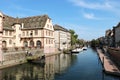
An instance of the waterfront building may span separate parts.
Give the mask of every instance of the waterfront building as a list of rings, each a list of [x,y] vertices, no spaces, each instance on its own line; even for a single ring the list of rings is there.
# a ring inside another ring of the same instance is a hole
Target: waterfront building
[[[5,15],[4,14],[3,29],[2,42],[2,46],[3,48],[7,48],[10,49],[15,47],[20,48],[27,48],[27,47],[31,48],[35,47],[36,48],[44,49],[44,53],[50,53],[54,52],[54,29],[53,27],[51,17],[50,19],[48,15],[35,16],[22,18],[16,18]]]
[[[71,45],[71,36],[70,32],[66,29],[59,25],[55,24],[54,26],[55,34],[55,46],[58,50],[69,49],[70,49]]]
[[[116,47],[120,47],[120,22],[117,24],[118,25],[113,27],[114,33],[114,40],[115,38],[114,42],[115,40],[115,45]]]
[[[113,29],[111,30],[112,29],[108,29],[107,31],[106,29],[105,38],[105,42],[107,46],[113,47],[114,45],[114,36]]]
[[[2,46],[2,39],[3,27],[3,15],[0,11],[0,63],[1,63],[3,59]]]

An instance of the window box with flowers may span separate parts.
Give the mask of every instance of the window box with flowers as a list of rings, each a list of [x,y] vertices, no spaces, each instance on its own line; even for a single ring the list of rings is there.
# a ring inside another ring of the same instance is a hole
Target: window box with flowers
[[[33,47],[30,46],[27,48],[31,49]]]
[[[15,47],[16,52],[18,49],[18,47]]]
[[[25,51],[25,47],[21,47],[23,51],[24,49]]]
[[[4,51],[2,52],[5,52],[9,49],[5,47],[1,49]]]

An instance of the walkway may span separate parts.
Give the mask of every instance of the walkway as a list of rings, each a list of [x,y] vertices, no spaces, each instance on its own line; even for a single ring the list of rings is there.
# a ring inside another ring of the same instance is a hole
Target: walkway
[[[97,49],[98,54],[101,61],[103,65],[104,69],[106,73],[118,76],[120,76],[120,71],[116,66],[111,60],[107,55],[106,57],[106,53],[105,55],[100,49]]]

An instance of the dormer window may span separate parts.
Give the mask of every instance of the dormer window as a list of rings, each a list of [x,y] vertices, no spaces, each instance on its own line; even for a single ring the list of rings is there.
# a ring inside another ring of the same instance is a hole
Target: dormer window
[[[51,21],[50,18],[49,20],[48,18],[50,24]]]

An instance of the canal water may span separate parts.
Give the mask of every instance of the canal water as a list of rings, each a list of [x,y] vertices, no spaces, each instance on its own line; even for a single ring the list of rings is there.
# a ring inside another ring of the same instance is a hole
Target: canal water
[[[34,64],[28,63],[20,65],[15,66],[13,67],[7,68],[0,70],[0,80],[120,80],[120,77],[117,77],[110,75],[105,74],[102,70],[102,66],[100,61],[97,55],[96,51],[90,48],[89,48],[85,51],[81,52],[78,54],[61,54],[53,56],[47,57],[46,60],[45,64]]]

